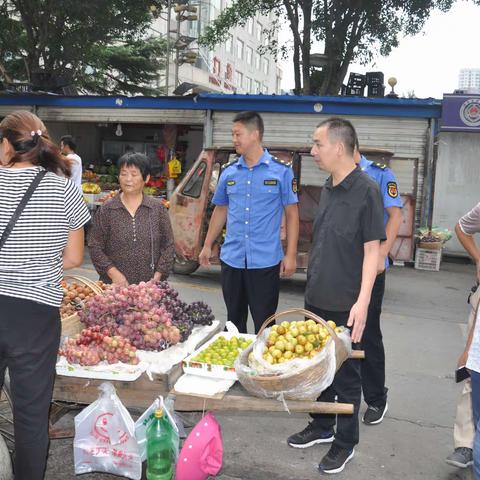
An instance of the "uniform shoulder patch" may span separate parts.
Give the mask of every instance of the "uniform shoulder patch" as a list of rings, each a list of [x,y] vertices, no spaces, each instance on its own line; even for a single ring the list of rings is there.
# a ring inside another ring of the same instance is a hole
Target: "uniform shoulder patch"
[[[383,170],[385,170],[387,167],[387,165],[379,163],[374,162],[373,164],[374,166]]]
[[[272,155],[271,158],[271,159],[277,163],[281,164],[287,167],[291,167],[293,162],[291,161],[286,161],[282,159],[278,159],[278,158]]]
[[[397,183],[395,182],[388,182],[387,185],[387,189],[388,195],[392,198],[397,198],[398,196],[398,190]]]
[[[232,165],[233,165],[239,161],[240,156],[237,156],[236,158],[222,165],[221,169],[222,171]]]

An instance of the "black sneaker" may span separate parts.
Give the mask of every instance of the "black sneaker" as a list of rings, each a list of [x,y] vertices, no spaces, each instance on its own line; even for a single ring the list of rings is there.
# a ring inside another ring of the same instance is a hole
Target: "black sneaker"
[[[387,403],[382,407],[371,406],[369,405],[364,415],[362,420],[364,424],[369,425],[373,425],[381,423],[388,409],[388,405]]]
[[[354,449],[346,449],[342,448],[335,444],[333,444],[328,452],[324,457],[318,467],[321,472],[329,474],[339,473],[343,471],[347,462],[353,458],[354,454]]]
[[[471,448],[465,447],[459,447],[455,448],[454,452],[445,459],[446,463],[459,468],[466,468],[473,465],[473,453]]]
[[[307,448],[311,446],[316,444],[327,443],[332,443],[334,439],[334,434],[331,432],[319,432],[318,429],[314,429],[313,422],[310,422],[305,429],[299,432],[288,437],[287,441],[288,445],[294,448]]]

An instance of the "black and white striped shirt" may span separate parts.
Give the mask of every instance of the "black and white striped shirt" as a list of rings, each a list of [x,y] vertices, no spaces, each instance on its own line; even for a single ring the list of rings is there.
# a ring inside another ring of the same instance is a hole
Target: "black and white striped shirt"
[[[79,190],[72,181],[48,172],[33,194],[0,252],[0,295],[22,298],[53,306],[60,306],[63,296],[60,284],[63,276],[63,264],[62,253],[66,245],[69,231],[81,228],[89,219],[90,215]],[[18,168],[0,168],[0,236],[4,230],[24,194],[41,167]]]

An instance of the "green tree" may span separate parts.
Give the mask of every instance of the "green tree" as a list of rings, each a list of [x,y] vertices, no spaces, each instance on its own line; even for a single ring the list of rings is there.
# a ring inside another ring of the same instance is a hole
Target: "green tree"
[[[54,89],[59,86],[73,85],[83,92],[107,94],[155,94],[159,91],[152,87],[164,62],[165,54],[165,43],[162,39],[149,36],[148,31],[154,16],[163,6],[163,1],[153,0],[1,0],[0,5],[0,78],[7,82],[27,82],[39,89]]]
[[[201,40],[203,44],[212,46],[223,41],[231,27],[241,24],[258,12],[263,14],[274,11],[278,17],[272,28],[276,30],[287,20],[293,39],[293,57],[296,93],[312,94],[314,84],[319,94],[338,94],[350,64],[354,61],[367,63],[378,54],[387,55],[399,44],[398,37],[402,35],[414,35],[420,32],[433,9],[449,10],[454,0],[250,0],[235,0],[207,29]],[[316,75],[312,86],[311,81],[312,72],[310,55],[313,39],[324,45],[322,75]],[[270,48],[274,54],[286,54],[286,47],[274,43]]]

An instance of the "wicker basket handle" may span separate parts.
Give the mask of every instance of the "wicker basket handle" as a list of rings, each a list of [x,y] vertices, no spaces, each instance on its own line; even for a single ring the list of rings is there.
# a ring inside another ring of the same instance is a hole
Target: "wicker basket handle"
[[[104,293],[102,289],[96,283],[85,277],[77,275],[66,275],[65,274],[64,279],[72,279],[74,280],[82,283],[89,287],[95,294],[100,294],[100,295]]]
[[[293,308],[295,309],[290,309],[280,312],[278,312],[267,318],[259,330],[258,335],[262,333],[269,324],[278,319],[292,314],[299,315],[310,318],[320,324],[324,326],[332,337],[333,338],[337,337],[336,333],[328,323],[322,318],[318,316],[312,312],[302,308]]]

